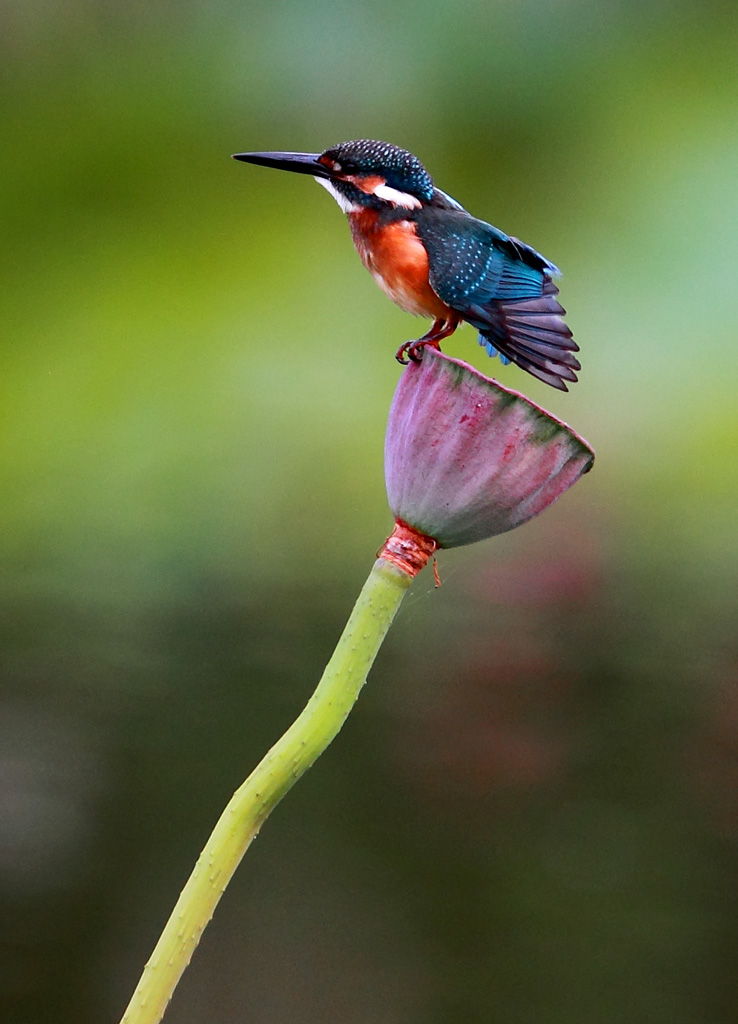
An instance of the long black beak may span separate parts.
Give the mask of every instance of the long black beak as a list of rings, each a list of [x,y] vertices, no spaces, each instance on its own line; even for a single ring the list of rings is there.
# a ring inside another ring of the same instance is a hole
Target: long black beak
[[[252,152],[235,154],[233,158],[242,161],[258,165],[296,172],[324,178],[331,178],[334,174],[323,164],[318,162],[319,154],[296,153],[286,152]]]

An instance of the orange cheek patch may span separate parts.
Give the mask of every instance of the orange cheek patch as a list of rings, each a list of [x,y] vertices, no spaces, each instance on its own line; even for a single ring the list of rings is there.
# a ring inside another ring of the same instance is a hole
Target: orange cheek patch
[[[376,188],[381,185],[385,184],[385,179],[377,175],[364,177],[356,176],[346,176],[345,180],[350,182],[359,188],[360,190],[369,195],[373,195]]]

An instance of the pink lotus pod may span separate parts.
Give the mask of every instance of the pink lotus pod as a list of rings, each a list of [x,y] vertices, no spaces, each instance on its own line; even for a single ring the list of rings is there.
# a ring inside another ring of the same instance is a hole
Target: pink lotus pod
[[[385,446],[385,475],[389,504],[397,523],[409,526],[445,549],[466,544],[511,530],[542,512],[592,466],[595,456],[589,445],[566,425],[518,393],[505,388],[467,364],[427,346],[419,363],[409,363],[400,380],[390,410]]]

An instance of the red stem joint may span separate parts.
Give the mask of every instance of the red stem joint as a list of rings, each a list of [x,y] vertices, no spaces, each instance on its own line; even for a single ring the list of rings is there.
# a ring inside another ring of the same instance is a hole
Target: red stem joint
[[[427,563],[439,546],[435,540],[401,521],[396,520],[394,530],[377,553],[377,557],[391,563],[412,578],[416,576]]]

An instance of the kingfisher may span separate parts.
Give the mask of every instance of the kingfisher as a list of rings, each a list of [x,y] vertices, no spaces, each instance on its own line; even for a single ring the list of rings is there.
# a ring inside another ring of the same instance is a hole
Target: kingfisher
[[[576,371],[582,367],[573,353],[579,350],[566,323],[554,278],[561,274],[556,266],[528,245],[468,213],[461,204],[437,187],[421,161],[407,150],[385,142],[361,139],[336,144],[321,153],[275,152],[250,152],[234,154],[235,160],[310,175],[332,195],[348,219],[353,241],[361,260],[382,290],[403,310],[433,320],[430,330],[418,339],[404,343],[395,354],[399,362],[420,361],[424,346],[440,347],[440,342],[451,335],[463,321],[479,331],[479,343],[491,357],[499,356],[504,364],[512,362],[556,389],[568,391],[566,382],[577,382]]]

